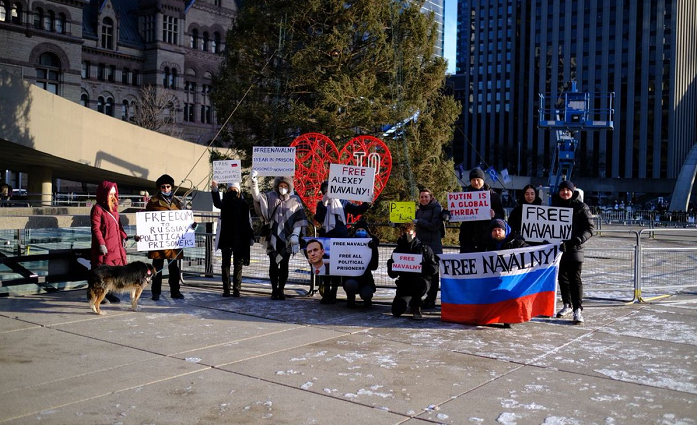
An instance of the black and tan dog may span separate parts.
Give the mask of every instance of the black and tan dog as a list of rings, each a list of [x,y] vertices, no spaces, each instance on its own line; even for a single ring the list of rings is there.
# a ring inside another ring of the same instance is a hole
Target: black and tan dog
[[[156,271],[153,265],[139,261],[122,266],[111,266],[103,265],[90,270],[88,277],[88,291],[89,303],[91,310],[98,314],[104,314],[100,309],[100,304],[108,292],[126,292],[130,291],[131,299],[131,303],[133,311],[137,311],[137,302],[145,286],[150,283]]]

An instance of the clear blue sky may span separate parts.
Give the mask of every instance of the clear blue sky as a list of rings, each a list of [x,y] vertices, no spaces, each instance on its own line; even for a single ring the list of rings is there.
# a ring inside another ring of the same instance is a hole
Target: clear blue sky
[[[444,27],[444,55],[448,62],[448,66],[447,73],[455,74],[456,46],[457,11],[457,0],[445,0],[445,7],[444,16],[445,20]]]

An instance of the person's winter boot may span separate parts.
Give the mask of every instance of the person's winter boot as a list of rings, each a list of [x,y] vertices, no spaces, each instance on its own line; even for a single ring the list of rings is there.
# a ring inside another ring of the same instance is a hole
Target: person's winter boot
[[[230,268],[228,267],[223,267],[222,270],[223,295],[223,297],[230,297]]]
[[[356,295],[354,294],[347,294],[347,307],[350,308],[355,308],[356,306]]]
[[[285,300],[286,298],[284,292],[285,282],[281,283],[279,283],[279,286],[277,295],[277,299],[280,300]]]
[[[240,297],[241,283],[240,279],[239,281],[236,277],[234,278],[233,279],[233,292],[232,296],[235,297]]]
[[[582,325],[584,322],[584,320],[580,308],[576,308],[578,309],[573,310],[573,323],[578,325]]]
[[[422,312],[420,307],[414,307],[412,308],[413,314],[413,319],[417,320],[421,320],[423,319]]]
[[[561,318],[565,317],[569,315],[573,312],[572,308],[570,304],[564,304],[562,309],[558,311],[556,316],[557,318]]]
[[[272,288],[271,300],[277,300],[278,298],[278,285],[277,281],[272,280],[271,282]]]

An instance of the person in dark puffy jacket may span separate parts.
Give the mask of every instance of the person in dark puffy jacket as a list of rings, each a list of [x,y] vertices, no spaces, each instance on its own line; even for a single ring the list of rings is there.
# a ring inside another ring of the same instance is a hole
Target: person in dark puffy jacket
[[[526,247],[529,245],[517,233],[512,231],[511,227],[502,219],[493,219],[489,225],[490,234],[485,244],[485,251],[496,251],[520,248]]]
[[[508,223],[512,230],[518,234],[522,234],[522,214],[524,205],[542,205],[542,201],[533,185],[529,184],[523,188],[523,196],[518,200],[518,204],[511,212],[508,219]]]
[[[484,250],[484,245],[489,233],[489,221],[485,220],[477,221],[463,221],[460,227],[459,240],[461,253],[480,252]],[[470,171],[470,186],[464,189],[466,192],[483,191],[489,191],[490,197],[491,219],[497,218],[505,219],[505,212],[500,197],[489,185],[484,182],[485,174],[480,168],[476,168]]]
[[[119,266],[128,264],[124,245],[127,235],[119,219],[118,206],[118,189],[116,183],[104,181],[97,188],[96,203],[91,210],[90,215],[92,242],[91,247],[91,267],[95,268],[101,265]],[[107,292],[106,298],[109,302],[116,303],[120,302],[119,298]]]
[[[581,277],[582,266],[584,259],[584,243],[593,236],[594,225],[589,207],[579,199],[579,192],[575,190],[575,185],[569,181],[560,182],[558,193],[552,196],[552,206],[572,208],[573,212],[571,237],[561,243],[560,249],[563,253],[560,264],[558,278],[563,307],[557,314],[558,318],[565,317],[573,313],[573,323],[582,325],[584,321],[582,314],[583,307],[582,305],[583,289]]]
[[[363,301],[365,307],[371,307],[373,295],[376,291],[376,287],[372,271],[377,269],[379,264],[379,253],[378,249],[379,243],[379,239],[370,233],[368,227],[368,223],[363,220],[359,220],[353,227],[353,237],[358,238],[372,238],[368,245],[371,249],[371,259],[366,270],[363,275],[359,276],[343,277],[343,288],[347,296],[347,306],[351,308],[355,307],[355,302],[357,293]]]
[[[442,218],[442,207],[438,201],[434,198],[430,189],[423,187],[419,193],[419,204],[415,214],[415,219],[413,222],[415,225],[417,238],[424,244],[430,247],[438,260],[438,255],[443,253],[442,241],[441,240],[444,235],[444,226]],[[422,305],[423,309],[430,309],[435,308],[435,303],[439,289],[439,274],[437,270],[431,277],[430,286],[427,296]]]

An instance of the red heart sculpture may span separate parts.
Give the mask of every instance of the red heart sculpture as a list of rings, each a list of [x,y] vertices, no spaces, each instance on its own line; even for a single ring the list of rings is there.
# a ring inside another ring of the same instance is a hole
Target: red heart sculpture
[[[373,200],[377,198],[386,185],[391,172],[392,160],[390,151],[383,141],[372,136],[359,136],[352,139],[339,152],[331,139],[319,133],[307,133],[297,137],[290,146],[296,148],[295,191],[314,215],[316,211],[316,206],[321,198],[320,189],[321,183],[328,179],[330,164],[334,163],[376,167],[378,171],[375,176],[374,195]],[[349,223],[353,222],[359,217],[349,218]]]

